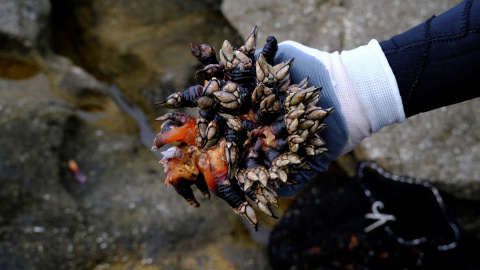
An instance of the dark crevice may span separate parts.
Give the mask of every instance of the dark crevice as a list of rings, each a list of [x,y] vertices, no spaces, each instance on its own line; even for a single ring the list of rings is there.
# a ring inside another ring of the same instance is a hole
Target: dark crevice
[[[74,175],[72,171],[68,165],[68,161],[71,159],[75,160],[75,153],[80,152],[83,144],[79,135],[82,125],[82,121],[75,115],[71,115],[66,119],[63,130],[63,139],[59,147],[58,157],[60,169],[59,170],[59,178],[61,182],[62,187],[70,194],[75,197],[78,197],[78,193],[83,190],[82,186],[76,181]]]
[[[95,15],[93,11],[94,0],[50,0],[52,8],[51,15],[52,47],[55,53],[65,56],[71,59],[75,65],[80,66],[99,79],[105,81],[109,81],[112,74],[109,74],[108,71],[103,72],[98,69],[99,63],[99,53],[97,43],[94,38],[88,34],[88,29],[95,25]]]

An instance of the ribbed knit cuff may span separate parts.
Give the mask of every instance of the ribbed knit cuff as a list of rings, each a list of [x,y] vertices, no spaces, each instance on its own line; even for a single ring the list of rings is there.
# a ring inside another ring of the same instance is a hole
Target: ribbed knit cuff
[[[405,121],[405,115],[401,98],[395,77],[381,48],[376,40],[372,40],[368,44],[349,51],[345,51],[340,54],[332,54],[331,65],[332,80],[335,80],[334,87],[346,121],[350,136],[346,146],[342,153],[348,152],[352,149],[365,138],[378,131],[383,127],[396,123],[401,123]]]

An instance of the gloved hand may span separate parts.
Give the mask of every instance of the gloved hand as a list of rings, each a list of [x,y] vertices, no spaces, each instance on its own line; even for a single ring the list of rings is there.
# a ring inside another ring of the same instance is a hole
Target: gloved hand
[[[279,44],[279,49],[275,57],[275,64],[294,58],[294,64],[290,71],[292,83],[297,83],[308,76],[310,85],[321,86],[323,89],[320,94],[319,106],[323,108],[334,107],[334,111],[324,122],[328,127],[319,134],[325,141],[329,152],[325,155],[311,157],[309,161],[312,171],[299,173],[294,176],[300,185],[285,186],[278,188],[277,192],[280,197],[289,197],[294,195],[314,177],[317,172],[326,171],[330,162],[335,160],[340,156],[350,151],[365,138],[378,131],[383,127],[398,122],[403,122],[405,118],[402,102],[394,75],[377,41],[373,40],[367,45],[349,51],[330,53],[320,51],[292,41],[287,41]]]

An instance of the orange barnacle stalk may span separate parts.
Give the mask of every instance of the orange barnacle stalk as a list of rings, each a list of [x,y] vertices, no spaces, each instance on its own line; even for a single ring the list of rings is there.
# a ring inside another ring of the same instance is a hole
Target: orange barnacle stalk
[[[163,116],[156,119],[158,121],[169,120],[162,126],[162,132],[158,134],[154,140],[154,146],[152,147],[152,151],[156,151],[161,147],[166,144],[171,143],[176,141],[185,143],[189,145],[195,145],[196,141],[196,137],[199,133],[196,119],[191,116],[184,113],[180,113],[169,113]],[[166,127],[165,124],[167,123],[171,124]]]
[[[166,186],[178,178],[183,178],[187,180],[194,180],[199,173],[199,171],[195,163],[196,157],[198,154],[198,150],[195,146],[183,145],[180,146],[173,146],[168,150],[162,153],[165,157],[168,156],[167,151],[174,151],[172,158],[169,159],[165,158],[160,161],[165,167],[164,171],[168,174],[166,178]]]
[[[213,193],[214,194],[218,194],[218,190],[215,181],[213,173],[211,169],[209,157],[207,153],[205,152],[201,152],[197,157],[196,164],[199,170],[203,176],[207,186],[208,186],[209,191]]]
[[[164,158],[160,161],[164,166],[164,171],[166,175],[166,185],[171,184],[177,192],[181,195],[193,206],[198,207],[199,205],[190,187],[190,181],[195,181],[199,173],[199,171],[195,164],[196,156],[198,155],[198,151],[195,146],[182,145],[180,146],[174,146],[163,152]]]
[[[209,157],[211,169],[216,179],[223,179],[227,178],[228,167],[224,157],[224,153],[225,139],[222,139],[219,143],[212,147],[206,150]]]

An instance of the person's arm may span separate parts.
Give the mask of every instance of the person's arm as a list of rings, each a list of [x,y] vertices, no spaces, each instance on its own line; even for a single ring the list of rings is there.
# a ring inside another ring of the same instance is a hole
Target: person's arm
[[[380,44],[374,39],[369,44],[349,51],[331,53],[323,52],[289,40],[279,44],[279,50],[275,58],[276,63],[296,58],[291,71],[292,83],[297,83],[308,76],[310,84],[323,87],[319,104],[323,108],[335,107],[334,113],[325,120],[327,127],[320,135],[325,141],[330,152],[326,155],[313,157],[308,162],[314,171],[296,174],[295,178],[301,185],[280,187],[277,191],[280,196],[286,197],[294,195],[320,171],[327,171],[329,163],[341,155],[350,151],[365,138],[378,131],[385,126],[403,122],[408,117],[421,112],[480,96],[476,82],[480,69],[480,1],[465,1],[443,14],[432,18],[424,23],[406,32]]]
[[[395,76],[400,92],[406,117],[480,96],[480,87],[477,82],[480,74],[480,1],[468,0],[461,3],[441,15],[432,17],[425,22],[399,35],[393,37],[389,40],[380,42],[381,47]]]
[[[282,62],[294,57],[294,63],[290,71],[292,83],[296,83],[309,76],[309,85],[322,86],[318,106],[325,108],[334,107],[333,113],[323,121],[327,127],[319,134],[324,140],[329,151],[326,155],[311,157],[308,162],[313,171],[297,173],[294,178],[301,184],[290,186],[285,186],[276,190],[280,197],[293,196],[319,172],[326,171],[330,162],[337,159],[341,155],[350,151],[365,138],[378,131],[384,126],[403,122],[405,118],[401,99],[394,74],[390,68],[379,44],[375,39],[368,44],[349,51],[330,53],[322,52],[292,41],[280,43],[275,59],[276,63]]]

